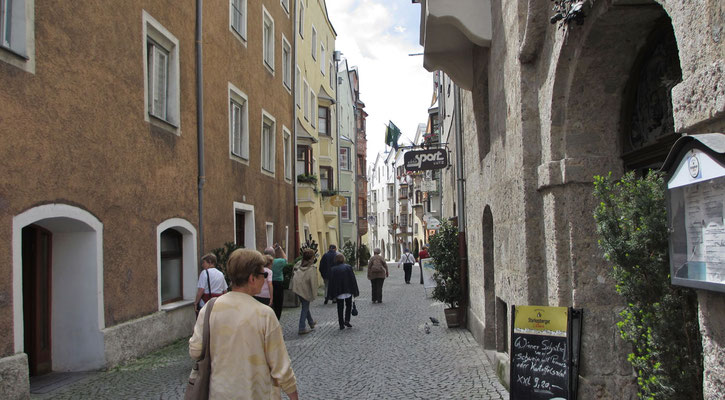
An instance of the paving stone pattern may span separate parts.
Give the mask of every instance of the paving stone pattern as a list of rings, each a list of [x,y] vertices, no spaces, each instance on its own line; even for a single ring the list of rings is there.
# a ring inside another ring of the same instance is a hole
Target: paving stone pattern
[[[508,399],[508,393],[499,383],[483,351],[467,330],[446,328],[442,305],[427,296],[415,270],[410,284],[403,283],[403,271],[391,263],[391,277],[385,280],[382,304],[371,304],[371,286],[364,273],[357,273],[361,295],[355,300],[360,314],[350,320],[353,327],[341,331],[337,322],[336,304],[324,305],[321,297],[311,304],[311,313],[318,326],[308,335],[298,336],[299,308],[284,309],[281,321],[287,346],[298,382],[298,390],[302,399]],[[139,360],[106,372],[97,373],[49,393],[31,395],[37,399],[181,399],[191,365],[185,339]],[[428,317],[438,318],[440,326],[433,326]],[[430,334],[425,333],[425,322],[430,326]]]

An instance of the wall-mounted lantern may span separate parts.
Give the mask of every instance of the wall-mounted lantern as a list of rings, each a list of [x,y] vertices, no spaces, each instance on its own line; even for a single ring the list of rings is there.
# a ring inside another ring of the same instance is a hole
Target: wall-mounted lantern
[[[725,292],[725,134],[714,133],[683,136],[675,142],[662,168],[667,174],[667,198],[669,237],[670,271],[672,284],[721,292]]]

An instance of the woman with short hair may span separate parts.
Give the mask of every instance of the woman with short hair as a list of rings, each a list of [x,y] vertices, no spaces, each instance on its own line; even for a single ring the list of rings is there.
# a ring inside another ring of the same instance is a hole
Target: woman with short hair
[[[299,327],[298,334],[303,335],[311,332],[314,328],[316,323],[312,318],[309,308],[310,304],[316,297],[318,286],[317,269],[315,265],[315,251],[306,247],[302,252],[302,259],[295,264],[294,269],[294,274],[290,284],[290,290],[296,293],[301,303],[301,312],[299,320]],[[306,328],[306,321],[309,325],[309,329]]]
[[[382,303],[382,289],[385,278],[389,276],[389,272],[386,260],[380,255],[381,251],[379,247],[374,249],[374,254],[370,259],[368,264],[367,277],[371,281],[372,293],[372,303]]]
[[[357,282],[351,266],[345,263],[345,256],[339,252],[335,255],[334,264],[329,274],[329,292],[328,296],[337,300],[338,321],[340,330],[344,330],[345,327],[352,328],[350,321],[353,297],[359,297],[359,292]],[[343,314],[343,305],[345,309]]]
[[[284,341],[281,327],[272,309],[262,304],[253,298],[265,282],[264,267],[266,260],[257,250],[237,249],[230,255],[227,265],[227,274],[231,282],[231,291],[216,299],[209,319],[211,372],[209,399],[249,398],[281,399],[280,387],[293,400],[298,399],[295,377]],[[202,355],[203,327],[207,306],[201,310],[194,328],[194,333],[189,342],[189,355],[197,361]]]

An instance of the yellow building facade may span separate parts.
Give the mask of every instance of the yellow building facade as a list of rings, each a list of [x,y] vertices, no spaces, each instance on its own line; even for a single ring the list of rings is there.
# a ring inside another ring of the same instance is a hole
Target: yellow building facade
[[[336,102],[337,68],[334,56],[336,33],[328,17],[325,0],[298,0],[298,6],[296,30],[296,97],[296,169],[297,179],[298,233],[301,245],[311,239],[319,244],[320,253],[324,253],[330,244],[339,245],[339,225],[338,208],[330,205],[330,198],[338,189],[338,138]]]

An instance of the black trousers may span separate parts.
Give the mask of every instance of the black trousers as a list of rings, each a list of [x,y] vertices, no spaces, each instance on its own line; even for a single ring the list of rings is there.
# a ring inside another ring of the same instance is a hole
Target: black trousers
[[[403,265],[405,277],[405,281],[406,283],[410,283],[412,272],[412,268],[413,264],[409,263],[404,263]]]
[[[371,280],[372,294],[372,301],[382,302],[382,291],[383,285],[385,278],[377,278]]]
[[[339,326],[342,328],[345,322],[349,323],[351,317],[352,303],[352,296],[343,300],[341,299],[337,299],[337,306]],[[343,306],[344,308],[344,320],[343,317]]]
[[[281,316],[283,305],[284,294],[283,281],[273,281],[273,305],[272,307],[279,321]]]

